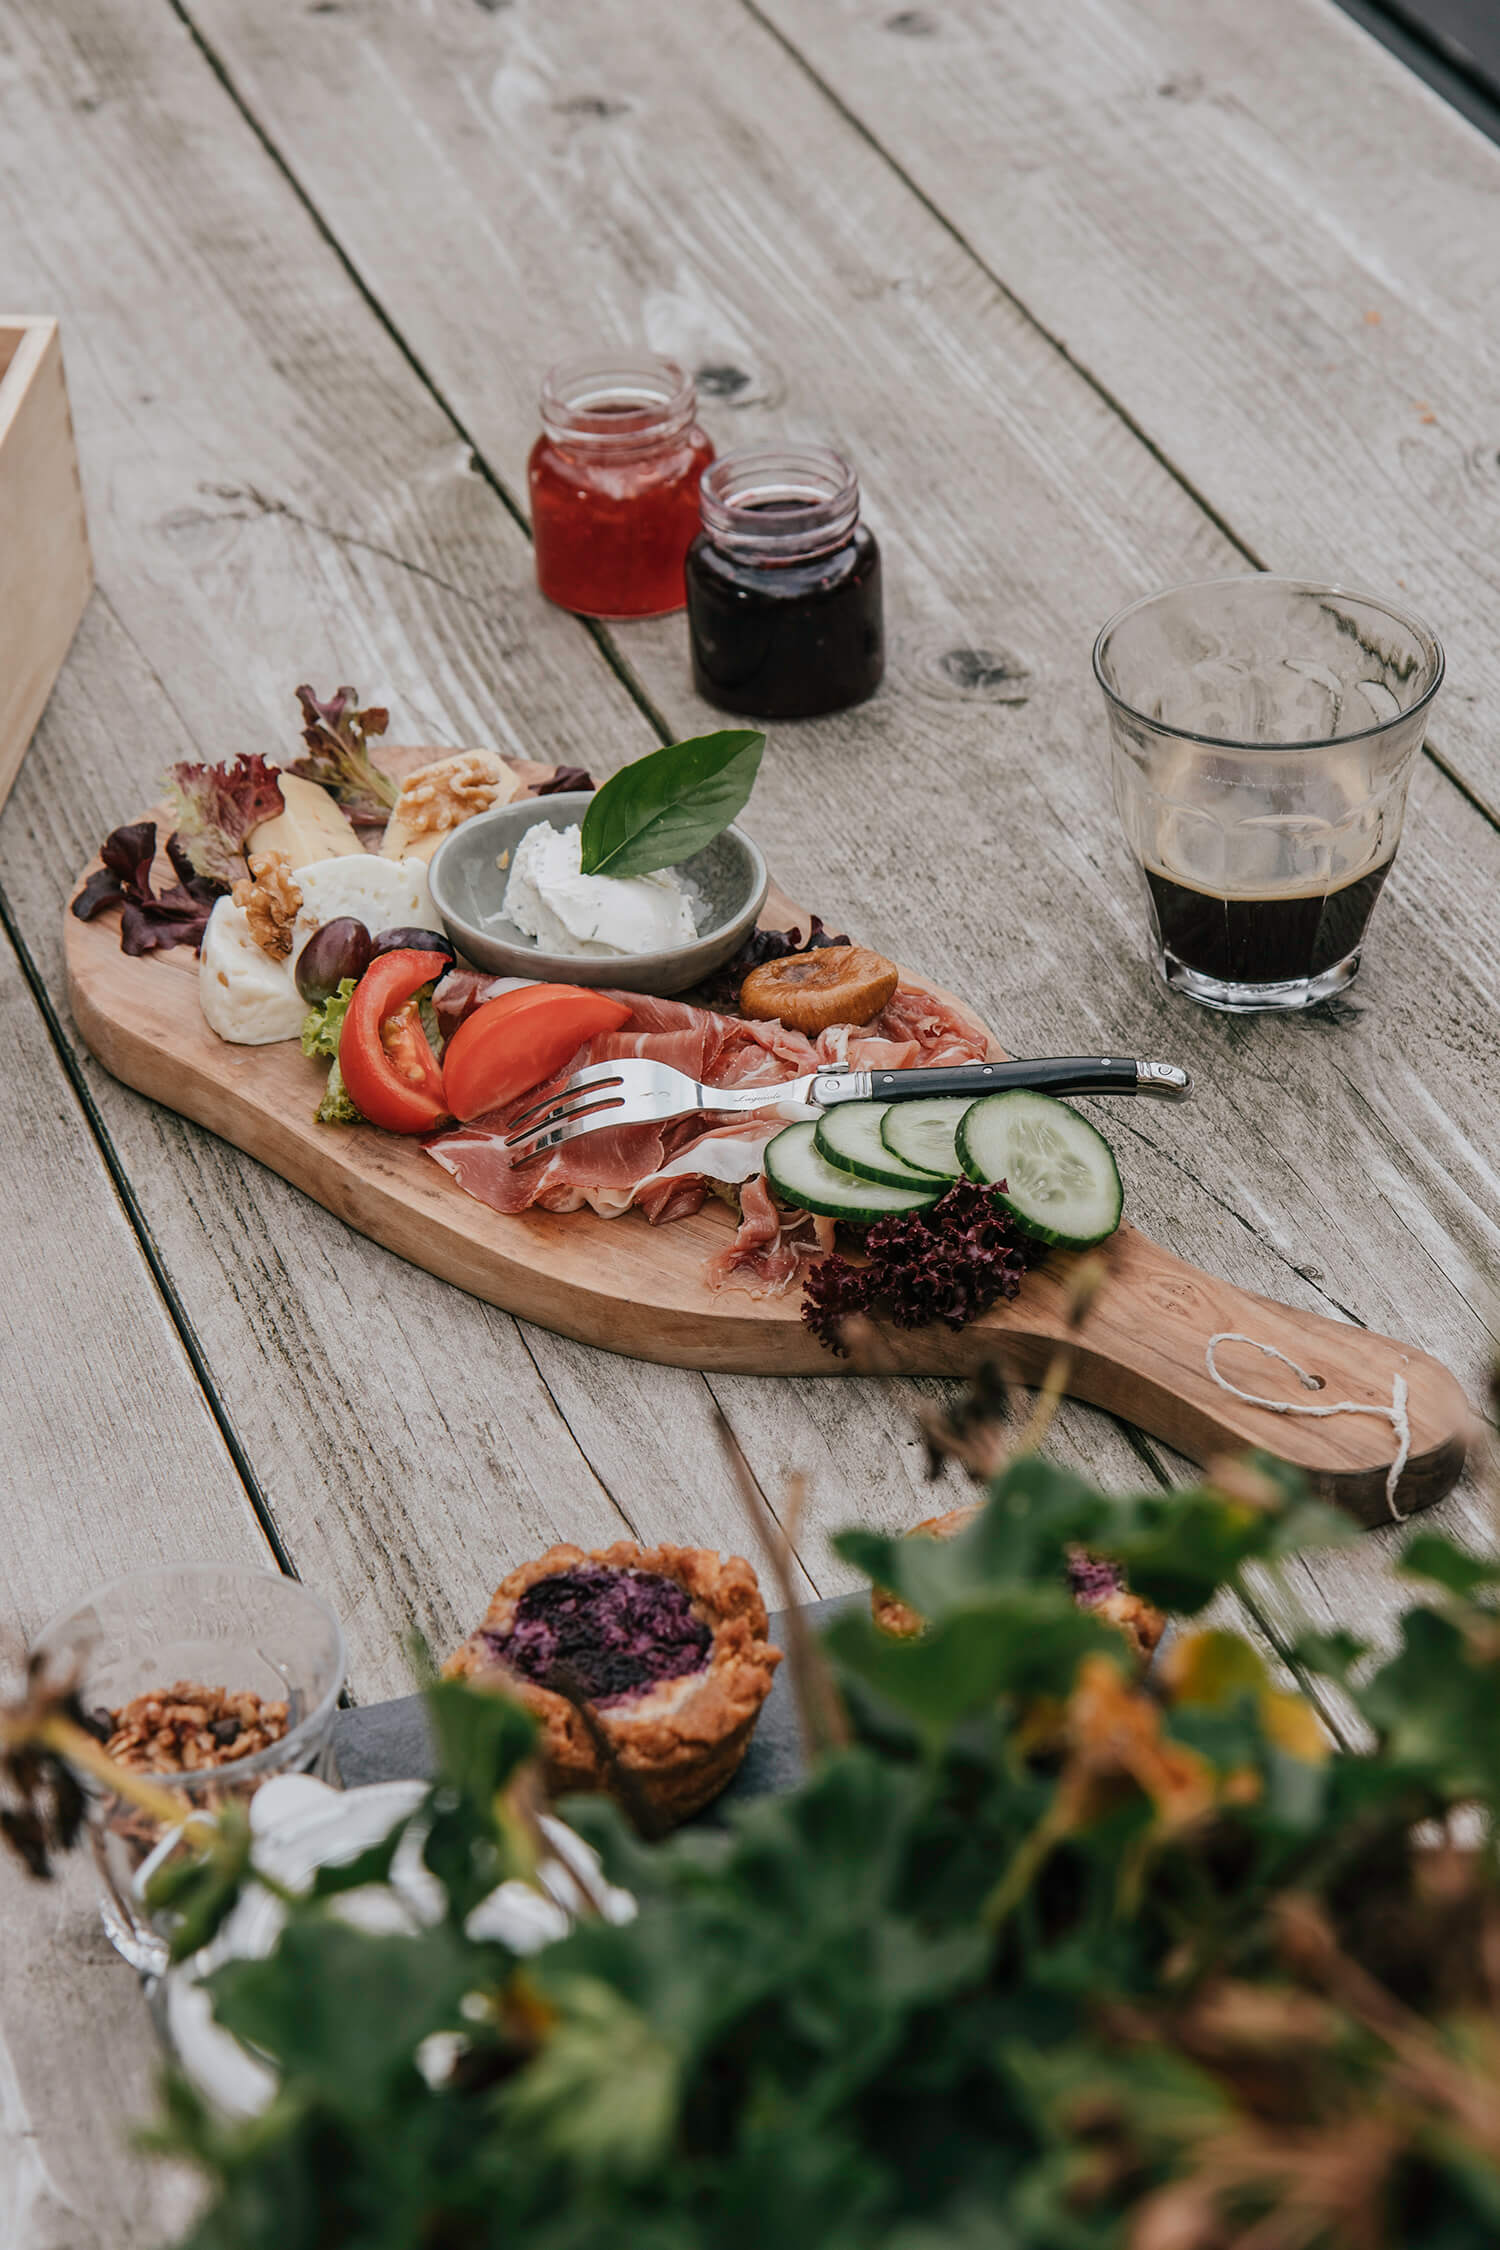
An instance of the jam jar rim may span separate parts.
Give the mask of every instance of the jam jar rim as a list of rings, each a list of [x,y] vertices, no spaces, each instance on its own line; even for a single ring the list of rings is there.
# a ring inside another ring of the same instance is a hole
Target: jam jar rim
[[[740,448],[721,455],[705,469],[700,480],[700,513],[704,534],[713,546],[740,559],[770,563],[794,562],[829,552],[845,544],[860,522],[859,476],[849,461],[832,446],[788,444]],[[791,495],[790,504],[779,507],[765,493]]]
[[[695,379],[672,359],[652,354],[623,351],[586,354],[558,361],[546,370],[539,395],[543,433],[558,446],[614,456],[655,450],[679,439],[692,429],[698,412]]]

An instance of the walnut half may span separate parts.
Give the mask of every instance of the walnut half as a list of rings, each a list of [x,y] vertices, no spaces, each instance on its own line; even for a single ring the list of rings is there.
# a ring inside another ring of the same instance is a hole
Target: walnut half
[[[460,751],[410,773],[403,784],[381,843],[382,856],[398,859],[407,856],[429,857],[445,835],[472,815],[523,794],[523,786],[498,754],[482,748]]]
[[[249,857],[250,876],[235,883],[232,894],[234,903],[246,911],[250,932],[256,943],[273,958],[286,959],[292,951],[294,922],[302,903],[302,893],[292,877],[290,857],[284,852],[274,851]]]

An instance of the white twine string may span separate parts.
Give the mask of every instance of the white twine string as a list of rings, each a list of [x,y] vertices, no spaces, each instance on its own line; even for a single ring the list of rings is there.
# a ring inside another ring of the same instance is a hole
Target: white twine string
[[[1390,1423],[1396,1440],[1396,1454],[1386,1476],[1385,1494],[1389,1513],[1395,1522],[1407,1521],[1395,1498],[1401,1475],[1409,1458],[1411,1443],[1407,1379],[1398,1372],[1394,1379],[1392,1403],[1389,1407],[1353,1401],[1313,1404],[1262,1397],[1241,1388],[1221,1373],[1214,1358],[1218,1346],[1236,1341],[1282,1363],[1295,1374],[1305,1389],[1321,1388],[1320,1381],[1278,1348],[1238,1332],[1219,1332],[1210,1339],[1205,1352],[1207,1371],[1216,1384],[1242,1401],[1276,1414],[1324,1418],[1347,1413],[1373,1415]]]

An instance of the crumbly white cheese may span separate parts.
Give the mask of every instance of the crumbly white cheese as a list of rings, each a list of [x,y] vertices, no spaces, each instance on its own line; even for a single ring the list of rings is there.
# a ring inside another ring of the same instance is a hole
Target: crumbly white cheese
[[[542,819],[527,830],[513,856],[503,911],[516,928],[547,951],[592,956],[627,956],[666,950],[692,941],[697,934],[691,899],[675,871],[669,869],[639,877],[619,878],[581,873],[581,827],[576,824],[559,831]]]
[[[297,1037],[307,1008],[295,989],[289,962],[271,957],[252,937],[246,911],[226,896],[217,900],[207,923],[199,962],[199,994],[203,1015],[213,1031],[227,1041],[243,1044],[263,1044]]]
[[[391,860],[363,852],[356,856],[343,856],[318,861],[297,871],[295,878],[303,900],[293,928],[292,965],[316,928],[330,921],[346,917],[361,921],[373,936],[398,927],[441,928],[429,893],[426,865],[418,859]]]
[[[320,860],[298,870],[295,879],[303,899],[293,927],[293,951],[284,961],[272,957],[253,939],[245,910],[226,897],[215,904],[206,929],[198,970],[200,1002],[205,1019],[221,1039],[240,1044],[263,1044],[297,1037],[308,1009],[293,981],[296,959],[316,928],[328,921],[348,916],[363,922],[373,937],[395,927],[440,928],[428,890],[426,865],[414,858],[397,863],[361,851]]]

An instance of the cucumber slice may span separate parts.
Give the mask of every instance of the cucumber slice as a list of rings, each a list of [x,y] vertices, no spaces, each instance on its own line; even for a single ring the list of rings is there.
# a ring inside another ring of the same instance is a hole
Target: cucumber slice
[[[971,1096],[951,1096],[899,1101],[889,1104],[881,1124],[881,1140],[890,1152],[912,1167],[952,1181],[964,1175],[954,1146],[958,1123],[972,1105]]]
[[[814,1140],[818,1128],[810,1121],[788,1126],[766,1145],[765,1170],[773,1190],[786,1201],[821,1215],[832,1216],[855,1225],[872,1224],[885,1217],[927,1208],[944,1192],[943,1182],[933,1181],[928,1188],[909,1190],[865,1179],[829,1162],[819,1151]]]
[[[1038,1091],[1017,1089],[983,1097],[968,1109],[958,1127],[956,1147],[966,1175],[978,1182],[995,1185],[1016,1221],[1030,1236],[1046,1244],[1081,1249],[1106,1239],[1119,1225],[1123,1199],[1119,1173],[1108,1142],[1091,1124],[1062,1102]]]
[[[925,1189],[934,1185],[931,1173],[914,1167],[891,1153],[881,1138],[882,1121],[890,1104],[869,1101],[838,1104],[815,1123],[815,1146],[828,1162],[860,1177],[894,1187]]]

